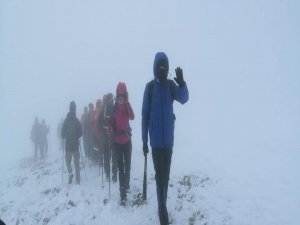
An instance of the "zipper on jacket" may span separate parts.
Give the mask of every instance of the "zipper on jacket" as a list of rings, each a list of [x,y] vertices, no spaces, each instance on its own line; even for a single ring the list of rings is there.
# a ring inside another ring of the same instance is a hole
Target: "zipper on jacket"
[[[162,121],[162,142],[163,146],[162,147],[166,146],[165,145],[164,129],[164,121],[163,106],[163,94],[162,96],[163,90],[163,83],[161,83],[160,86],[161,101],[161,105]]]

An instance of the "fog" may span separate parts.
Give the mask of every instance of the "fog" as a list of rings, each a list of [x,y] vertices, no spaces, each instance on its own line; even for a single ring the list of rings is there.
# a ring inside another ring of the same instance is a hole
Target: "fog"
[[[1,164],[33,155],[33,147],[30,138],[30,132],[34,117],[44,118],[50,126],[49,143],[49,153],[58,151],[56,134],[57,124],[68,112],[69,102],[73,100],[77,103],[77,117],[81,116],[84,107],[90,102],[95,104],[96,100],[108,92],[114,93],[118,81],[126,82],[129,93],[129,98],[136,116],[132,123],[134,154],[141,154],[141,113],[142,97],[145,84],[153,78],[153,63],[155,52],[165,51],[169,58],[171,79],[175,76],[174,68],[181,65],[190,93],[190,100],[186,105],[174,104],[176,113],[175,160],[179,157],[197,158],[207,153],[234,155],[238,152],[242,154],[258,149],[273,151],[300,150],[300,88],[300,41],[300,1],[157,1],[77,1],[2,0],[0,4],[0,100],[1,104],[0,129],[0,148]]]

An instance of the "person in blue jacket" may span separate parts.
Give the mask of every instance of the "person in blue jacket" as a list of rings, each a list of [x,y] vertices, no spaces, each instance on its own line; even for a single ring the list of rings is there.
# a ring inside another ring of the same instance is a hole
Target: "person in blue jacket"
[[[159,220],[161,225],[165,225],[169,223],[168,214],[166,203],[171,162],[174,140],[174,130],[175,116],[173,112],[173,102],[175,100],[183,104],[187,102],[189,98],[189,94],[186,83],[183,78],[183,73],[180,67],[175,68],[176,76],[174,79],[176,82],[167,78],[169,70],[169,64],[167,55],[163,52],[158,52],[155,56],[153,69],[154,75],[154,80],[148,82],[145,88],[143,99],[142,112],[142,132],[143,150],[145,157],[149,151],[148,148],[148,133],[149,131],[150,145],[152,149],[152,155],[155,172],[158,207]]]

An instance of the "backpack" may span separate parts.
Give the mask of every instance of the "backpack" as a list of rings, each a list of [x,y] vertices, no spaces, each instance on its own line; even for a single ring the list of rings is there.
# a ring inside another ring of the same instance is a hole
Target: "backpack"
[[[105,104],[102,110],[100,118],[101,120],[101,124],[102,128],[107,130],[110,129],[111,125],[110,123],[112,115],[113,111],[112,113],[112,108],[113,106]]]
[[[112,111],[113,109],[112,114],[113,119],[112,130],[112,136],[114,137],[119,134],[121,134],[128,133],[130,137],[131,135],[132,137],[132,129],[130,125],[130,124],[129,122],[128,130],[124,130],[118,131],[116,128],[116,112],[118,108],[118,104],[116,101],[115,104],[113,106]]]

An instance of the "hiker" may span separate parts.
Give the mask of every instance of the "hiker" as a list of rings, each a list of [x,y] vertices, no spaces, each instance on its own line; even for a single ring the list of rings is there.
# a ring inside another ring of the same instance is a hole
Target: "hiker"
[[[38,150],[40,153],[40,159],[43,159],[44,157],[44,152],[42,147],[41,136],[41,125],[37,117],[35,117],[34,123],[31,130],[31,140],[34,144],[34,159],[36,162],[37,158]]]
[[[103,136],[102,137],[102,144],[104,156],[104,165],[106,176],[109,180],[110,176],[110,160],[112,157],[112,180],[114,183],[117,182],[117,159],[114,147],[111,139],[112,137],[112,122],[114,110],[114,103],[113,94],[111,93],[106,94],[108,95],[104,95],[103,100],[103,107],[101,111],[100,115],[98,119],[98,126],[102,131]]]
[[[155,173],[159,219],[161,225],[165,225],[169,223],[167,207],[166,203],[167,199],[168,186],[171,162],[174,140],[174,130],[175,116],[173,113],[173,102],[175,100],[183,104],[187,102],[189,98],[188,90],[185,82],[183,79],[183,73],[180,67],[175,68],[176,76],[174,79],[178,85],[172,80],[167,79],[169,68],[169,64],[167,56],[164,52],[159,52],[155,55],[153,70],[155,78],[146,85],[143,98],[142,111],[142,130],[143,152],[146,158],[148,151],[148,133],[149,131],[150,145],[152,149],[152,156]]]
[[[92,119],[94,112],[94,105],[91,103],[90,102],[88,106],[89,108],[87,116],[86,124],[85,124],[87,143],[87,155],[90,160],[92,160],[93,144],[93,132],[92,123]]]
[[[81,117],[82,134],[83,144],[84,151],[85,153],[85,157],[87,157],[88,153],[88,140],[87,136],[88,134],[87,130],[88,124],[88,108],[86,105],[84,108],[84,112]]]
[[[132,149],[131,136],[131,129],[129,124],[129,120],[134,120],[134,114],[128,99],[128,94],[127,89],[125,83],[119,82],[117,86],[116,95],[116,101],[114,107],[113,129],[114,141],[114,147],[116,152],[118,164],[119,176],[119,185],[121,201],[120,204],[125,206],[127,196],[126,193],[130,188],[130,180],[131,158]]]
[[[41,138],[41,143],[42,149],[44,153],[45,156],[49,155],[48,154],[48,143],[47,136],[49,132],[49,124],[47,127],[45,120],[46,119],[42,119],[40,134]]]
[[[101,165],[103,165],[103,159],[102,140],[102,133],[101,131],[98,127],[98,118],[100,114],[102,107],[102,100],[100,99],[98,99],[96,103],[96,108],[93,112],[91,119],[92,128],[93,134],[93,146],[91,154],[92,160],[95,165],[98,161],[100,164]]]
[[[69,184],[71,184],[73,179],[73,175],[71,163],[73,157],[74,162],[76,177],[76,184],[80,184],[80,171],[79,162],[80,158],[79,145],[79,139],[82,135],[82,130],[81,125],[79,121],[76,116],[76,105],[74,101],[73,100],[70,104],[69,109],[69,113],[68,113],[66,118],[64,121],[61,133],[62,138],[65,139],[65,158],[68,172],[69,176]]]

